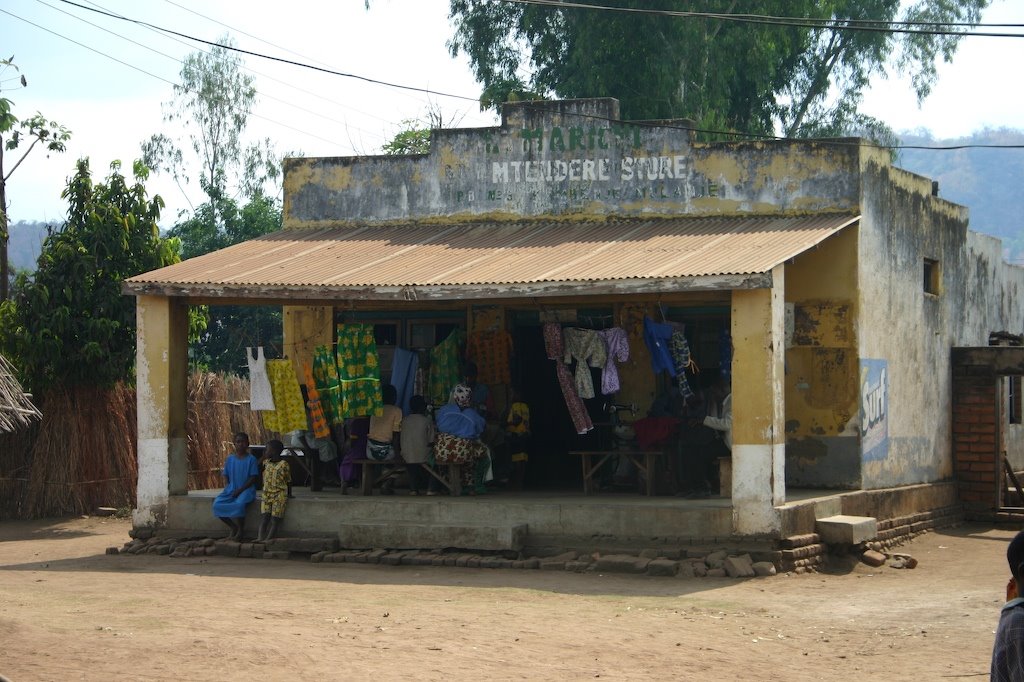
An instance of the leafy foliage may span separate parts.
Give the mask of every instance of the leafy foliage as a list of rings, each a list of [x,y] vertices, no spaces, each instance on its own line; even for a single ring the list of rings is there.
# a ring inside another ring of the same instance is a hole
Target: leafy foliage
[[[483,107],[531,94],[563,98],[612,97],[619,99],[624,120],[691,118],[703,129],[800,136],[845,134],[850,131],[887,132],[880,122],[857,113],[863,91],[872,75],[894,68],[910,74],[919,100],[927,96],[936,77],[935,59],[951,60],[961,36],[892,33],[797,26],[790,22],[772,24],[532,4],[496,3],[485,0],[450,0],[450,14],[456,30],[448,45],[452,54],[465,53],[484,88]],[[842,25],[853,20],[876,21],[881,29],[895,19],[944,23],[977,21],[990,0],[920,0],[905,5],[896,0],[750,0],[742,4],[743,15],[764,15],[826,20]],[[735,0],[706,0],[695,2],[676,0],[658,4],[661,9],[694,12],[736,13]],[[646,0],[581,0],[586,3],[625,9],[651,9]]]
[[[430,129],[423,127],[422,123],[414,119],[407,119],[402,122],[403,128],[388,142],[382,146],[383,154],[390,155],[423,154],[429,153],[430,143]]]
[[[256,100],[255,80],[242,72],[239,56],[224,47],[233,45],[227,36],[209,52],[191,53],[182,64],[181,85],[174,88],[175,100],[166,104],[165,121],[184,123],[189,137],[189,146],[202,167],[198,181],[207,198],[190,216],[184,216],[168,233],[181,242],[183,259],[198,256],[281,229],[281,212],[278,201],[268,193],[280,177],[280,164],[269,139],[247,145],[242,138]],[[237,373],[243,345],[253,345],[257,339],[279,339],[282,333],[280,308],[241,306],[200,306],[190,309],[190,356],[195,367],[209,370]],[[178,142],[160,133],[143,143],[143,156],[162,172],[171,172],[178,183],[189,182],[185,153]]]
[[[69,202],[68,219],[59,231],[51,232],[45,241],[34,280],[19,275],[16,298],[0,304],[0,348],[17,361],[31,390],[43,391],[56,385],[91,385],[110,386],[131,376],[135,358],[135,300],[120,293],[123,279],[179,261],[177,240],[160,238],[157,223],[163,202],[159,195],[149,199],[144,184],[149,170],[139,161],[133,165],[134,184],[129,184],[120,171],[120,162],[112,162],[110,175],[101,183],[94,184],[88,160],[82,159],[62,196]]]
[[[20,121],[12,112],[13,101],[0,96],[0,301],[7,300],[9,293],[9,277],[8,254],[9,232],[8,224],[6,185],[13,173],[36,146],[40,145],[51,153],[63,152],[71,134],[65,127],[54,121],[49,120],[39,113]],[[5,169],[4,152],[22,151],[9,170]],[[18,70],[11,59],[0,59],[0,77],[9,69]],[[27,86],[27,80],[23,74],[16,80],[22,88]]]

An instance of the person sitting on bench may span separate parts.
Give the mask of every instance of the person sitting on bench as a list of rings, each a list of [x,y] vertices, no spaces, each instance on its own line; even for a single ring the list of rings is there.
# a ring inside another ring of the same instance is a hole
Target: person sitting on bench
[[[383,412],[381,416],[371,416],[370,420],[367,445],[367,459],[383,462],[390,462],[398,458],[400,453],[400,435],[403,416],[401,408],[396,405],[397,399],[397,390],[392,384],[386,384],[382,389]],[[393,494],[393,479],[389,477],[382,484],[381,492],[385,494]]]
[[[467,494],[474,495],[485,492],[484,478],[490,463],[490,452],[488,447],[479,439],[486,426],[486,420],[472,404],[472,389],[465,384],[457,384],[452,391],[450,401],[437,412],[436,419],[438,433],[435,446],[435,459],[438,464],[454,464],[467,465],[462,468],[462,483]]]
[[[228,456],[221,471],[227,482],[223,490],[215,499],[212,506],[213,514],[229,527],[231,531],[227,539],[237,541],[242,541],[247,506],[256,498],[256,484],[259,478],[259,467],[257,459],[249,450],[249,439],[246,433],[240,432],[235,434],[233,441],[234,452]]]

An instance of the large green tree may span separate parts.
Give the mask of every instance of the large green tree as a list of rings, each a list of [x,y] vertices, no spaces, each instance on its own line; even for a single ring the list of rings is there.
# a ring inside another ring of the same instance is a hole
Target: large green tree
[[[63,227],[47,236],[33,279],[19,276],[14,297],[0,305],[0,348],[18,364],[30,389],[42,393],[54,386],[108,386],[131,377],[135,359],[135,298],[123,296],[121,286],[123,279],[179,261],[179,243],[160,237],[157,222],[164,201],[158,196],[149,198],[144,184],[149,172],[140,161],[133,165],[134,182],[130,184],[120,171],[120,162],[112,162],[110,175],[102,182],[94,183],[88,160],[82,159],[62,195],[68,202],[68,215]]]
[[[702,129],[794,136],[828,135],[885,130],[878,122],[858,113],[862,94],[872,76],[896,70],[910,74],[919,100],[927,96],[936,78],[936,58],[951,59],[961,36],[892,32],[888,23],[895,20],[946,23],[976,23],[989,0],[816,0],[667,0],[656,5],[660,10],[802,18],[772,22],[647,13],[482,0],[450,0],[450,15],[456,30],[448,45],[453,55],[465,52],[484,91],[481,101],[486,106],[531,96],[618,98],[624,119],[692,118]],[[592,4],[624,10],[653,8],[648,0],[579,0],[578,4]],[[866,20],[874,30],[853,30],[844,27]],[[828,20],[830,27],[812,26],[805,19]]]
[[[39,146],[50,152],[63,152],[71,134],[65,127],[54,121],[49,120],[39,113],[21,120],[12,113],[13,101],[0,96],[0,302],[7,300],[9,296],[10,275],[8,257],[9,229],[7,189],[7,182],[31,151]],[[0,84],[11,79],[21,87],[27,87],[27,80],[24,75],[10,79],[5,74],[18,70],[11,59],[0,59]],[[9,168],[5,168],[5,152],[14,152],[16,156]]]
[[[281,166],[269,139],[247,143],[245,133],[257,96],[254,79],[242,71],[242,60],[229,47],[234,43],[226,36],[208,52],[195,52],[184,59],[179,85],[174,86],[174,99],[165,104],[165,121],[183,125],[188,139],[183,142],[158,133],[142,144],[143,158],[159,172],[170,173],[181,186],[190,182],[198,167],[197,181],[206,199],[189,214],[182,214],[168,235],[181,239],[183,258],[191,258],[280,229],[281,211],[276,195]],[[198,311],[206,322],[204,331],[191,343],[190,354],[196,366],[217,371],[237,372],[240,354],[231,355],[247,342],[281,339],[280,309],[232,306],[200,307]]]

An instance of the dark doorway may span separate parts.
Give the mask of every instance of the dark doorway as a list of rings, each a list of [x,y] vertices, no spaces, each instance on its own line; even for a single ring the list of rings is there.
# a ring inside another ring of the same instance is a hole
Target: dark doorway
[[[591,433],[581,436],[576,433],[557,379],[555,361],[547,358],[541,326],[537,324],[516,325],[512,333],[515,346],[515,363],[513,380],[522,390],[530,409],[533,438],[525,482],[528,490],[582,490],[581,462],[567,453],[571,450],[607,447],[599,441],[608,434],[602,425],[608,419],[603,409],[604,399],[600,396],[584,401],[596,428]],[[600,387],[600,369],[593,370],[595,384]]]

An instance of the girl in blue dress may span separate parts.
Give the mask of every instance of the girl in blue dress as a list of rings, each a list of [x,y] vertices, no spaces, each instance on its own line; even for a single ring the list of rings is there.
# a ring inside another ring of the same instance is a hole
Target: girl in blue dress
[[[241,541],[243,532],[247,506],[255,499],[259,468],[256,457],[249,452],[249,439],[246,433],[240,432],[234,435],[233,443],[235,450],[226,460],[221,474],[226,478],[226,486],[213,502],[213,514],[231,528],[228,540]]]

